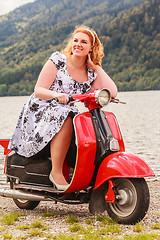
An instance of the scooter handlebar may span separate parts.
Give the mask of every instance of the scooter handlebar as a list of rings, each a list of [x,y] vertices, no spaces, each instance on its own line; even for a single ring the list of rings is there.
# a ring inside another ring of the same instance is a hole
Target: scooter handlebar
[[[72,96],[68,96],[69,100],[67,103],[68,105],[70,102],[74,102],[81,101],[83,98],[80,100],[81,99],[76,99],[77,97],[75,99],[74,95]],[[120,101],[120,100],[115,98],[111,98],[110,102],[117,103],[126,104],[126,102]],[[58,99],[59,98],[55,98],[56,101],[59,102]],[[84,93],[84,95],[85,95],[85,94]],[[76,96],[76,95],[75,94],[75,96]]]

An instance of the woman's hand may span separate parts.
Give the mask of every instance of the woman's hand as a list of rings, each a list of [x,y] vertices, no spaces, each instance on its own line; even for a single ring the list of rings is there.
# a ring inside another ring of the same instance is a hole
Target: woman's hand
[[[93,88],[91,89],[103,88],[107,88],[110,92],[112,97],[115,98],[117,95],[117,88],[114,82],[113,81],[106,73],[102,68],[101,66],[97,65],[94,64],[91,59],[90,54],[88,54],[88,58],[86,64],[87,66],[93,70],[95,70],[98,75],[94,82],[93,83],[91,87]]]
[[[69,100],[68,95],[64,93],[60,93],[54,92],[54,94],[53,98],[58,99],[58,102],[63,104],[67,104]]]
[[[94,64],[91,59],[91,55],[89,52],[86,64],[88,68],[93,69],[91,70],[96,70],[97,65]]]

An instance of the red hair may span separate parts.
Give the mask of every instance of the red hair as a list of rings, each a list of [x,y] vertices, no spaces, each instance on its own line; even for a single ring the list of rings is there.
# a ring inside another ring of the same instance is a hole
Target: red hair
[[[89,37],[92,45],[91,59],[95,65],[97,65],[101,66],[101,61],[104,55],[103,46],[98,37],[95,31],[92,29],[86,26],[80,25],[82,26],[76,26],[76,27],[73,33],[72,32],[72,37],[70,38],[68,43],[64,50],[62,50],[62,53],[66,55],[72,55],[72,49],[73,37],[79,32],[81,32],[87,34]],[[94,41],[92,34],[93,34],[95,39],[95,44]]]

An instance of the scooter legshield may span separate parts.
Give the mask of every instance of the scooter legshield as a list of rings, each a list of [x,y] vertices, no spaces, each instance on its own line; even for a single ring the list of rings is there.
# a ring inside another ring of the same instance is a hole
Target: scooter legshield
[[[151,168],[140,158],[132,154],[124,152],[118,152],[110,155],[105,158],[101,164],[98,171],[95,184],[94,189],[96,189],[102,185],[105,182],[110,179],[117,178],[140,178],[144,177],[155,176],[155,175]]]
[[[74,172],[70,186],[66,192],[73,192],[77,190],[85,189],[90,183],[92,179],[95,167],[94,161],[95,163],[96,148],[97,144],[96,141],[96,137],[91,117],[89,112],[86,112],[75,116],[74,121],[74,127],[76,139],[77,147],[77,152],[76,163]]]

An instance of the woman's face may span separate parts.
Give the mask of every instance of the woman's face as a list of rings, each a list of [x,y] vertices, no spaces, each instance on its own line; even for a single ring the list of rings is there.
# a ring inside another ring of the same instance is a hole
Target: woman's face
[[[76,56],[87,56],[89,52],[90,50],[91,52],[91,42],[89,36],[87,34],[80,32],[79,32],[75,34],[73,39],[72,48],[72,54]]]

